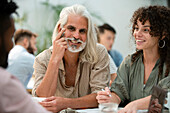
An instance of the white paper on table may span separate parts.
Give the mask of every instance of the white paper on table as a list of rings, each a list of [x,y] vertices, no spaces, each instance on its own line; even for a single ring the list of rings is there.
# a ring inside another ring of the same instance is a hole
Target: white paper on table
[[[100,112],[99,108],[95,108],[91,109],[87,109],[79,110],[75,110],[79,113],[100,113]],[[147,113],[148,110],[138,110],[137,113]],[[122,109],[123,108],[118,108],[118,110]]]
[[[33,89],[34,83],[34,78],[32,76],[31,78],[27,85],[27,89]]]

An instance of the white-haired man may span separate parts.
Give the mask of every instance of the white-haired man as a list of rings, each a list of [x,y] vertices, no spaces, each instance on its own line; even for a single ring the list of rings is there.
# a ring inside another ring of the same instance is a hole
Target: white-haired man
[[[51,48],[44,51],[37,56],[35,60],[34,66],[35,84],[32,92],[34,96],[43,97],[49,97],[43,102],[39,103],[51,111],[57,112],[63,109],[68,108],[82,108],[97,107],[96,94],[99,91],[103,88],[108,85],[110,79],[109,68],[109,58],[106,49],[101,45],[97,45],[97,39],[95,29],[90,15],[84,6],[80,5],[73,5],[65,8],[61,11],[59,20],[57,23],[52,36],[53,41],[53,45]]]

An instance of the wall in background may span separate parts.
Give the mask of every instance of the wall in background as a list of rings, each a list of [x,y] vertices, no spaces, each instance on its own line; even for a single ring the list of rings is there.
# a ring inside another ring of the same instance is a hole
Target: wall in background
[[[163,5],[167,6],[167,1],[165,0],[49,0],[50,3],[55,5],[56,4],[64,4],[66,5],[81,4],[85,5],[88,10],[95,13],[103,18],[104,22],[108,23],[114,27],[116,29],[117,33],[115,43],[113,47],[115,49],[119,51],[123,54],[124,57],[131,53],[135,51],[135,48],[133,44],[130,39],[131,36],[130,31],[130,19],[132,15],[135,10],[142,6],[155,5]],[[49,10],[44,7],[41,3],[42,2],[46,0],[14,0],[19,6],[18,13],[19,13],[21,17],[26,12],[27,16],[26,24],[21,25],[16,25],[16,29],[21,28],[26,28],[31,30],[34,32],[38,33],[43,32],[47,29],[53,29],[55,25],[52,21],[51,22],[53,16],[53,12],[49,13]],[[100,25],[104,23],[94,18],[95,24]]]

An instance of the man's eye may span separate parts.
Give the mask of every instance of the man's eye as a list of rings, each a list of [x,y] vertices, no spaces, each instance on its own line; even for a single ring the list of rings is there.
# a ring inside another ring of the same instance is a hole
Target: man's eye
[[[107,37],[108,40],[111,40],[111,37]]]
[[[78,32],[82,33],[86,33],[86,30],[84,29],[82,29]]]
[[[75,29],[74,27],[69,27],[68,29],[72,31],[76,30]]]

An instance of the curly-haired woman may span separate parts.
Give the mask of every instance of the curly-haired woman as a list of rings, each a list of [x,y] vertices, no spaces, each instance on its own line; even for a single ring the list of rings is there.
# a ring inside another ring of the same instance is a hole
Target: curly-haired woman
[[[170,9],[166,7],[162,6],[151,6],[147,7],[142,7],[135,11],[133,15],[131,20],[132,24],[132,35],[134,36],[136,47],[136,53],[133,54],[126,57],[120,66],[117,72],[117,77],[113,83],[112,82],[111,91],[112,97],[107,96],[110,92],[108,88],[104,89],[107,91],[102,91],[98,92],[97,99],[99,103],[115,102],[116,103],[125,105],[124,109],[118,112],[125,113],[123,112],[132,113],[130,112],[136,113],[137,110],[142,109],[148,109],[149,104],[151,96],[153,86],[156,85],[166,90],[170,90],[170,47]],[[125,103],[129,103],[126,106]],[[157,106],[159,111],[159,106]]]

